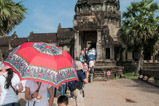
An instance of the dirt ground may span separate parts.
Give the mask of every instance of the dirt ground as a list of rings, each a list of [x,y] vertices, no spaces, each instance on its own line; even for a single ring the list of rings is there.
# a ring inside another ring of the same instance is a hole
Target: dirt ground
[[[100,81],[98,81],[85,85],[85,106],[159,106],[159,88],[155,87],[144,82],[139,80],[123,79],[118,79],[118,80]],[[74,100],[69,99],[69,106],[75,106],[75,100],[73,99]],[[56,101],[57,103],[57,98],[55,98],[54,101],[54,106],[57,106]],[[21,94],[20,93],[19,98],[23,98],[23,94]],[[22,102],[26,102],[24,101],[21,99]],[[69,96],[69,92],[67,95]]]

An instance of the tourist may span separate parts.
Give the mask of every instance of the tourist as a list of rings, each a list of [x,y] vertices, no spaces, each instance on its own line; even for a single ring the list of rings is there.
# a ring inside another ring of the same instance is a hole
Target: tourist
[[[58,106],[68,106],[69,102],[68,97],[64,95],[59,97],[58,98],[57,102]]]
[[[76,67],[77,73],[81,87],[81,89],[76,89],[72,92],[75,97],[76,105],[77,106],[84,106],[84,94],[83,85],[83,81],[86,85],[88,82],[88,77],[89,73],[87,71],[86,76],[84,75],[82,70],[83,68],[83,66],[81,62],[80,61],[76,61]]]
[[[96,60],[97,52],[98,51],[94,48],[92,48],[92,52],[95,57],[94,60]]]
[[[61,92],[61,96],[63,96],[66,92],[66,83],[63,83],[63,84],[59,86],[59,88]]]
[[[54,97],[53,93],[53,89],[52,86],[44,83],[33,81],[31,81],[27,80],[26,82],[26,86],[25,97],[27,101],[28,99],[26,106],[52,106],[53,104]],[[49,100],[48,102],[47,94],[47,90],[49,94]]]
[[[81,52],[79,58],[80,62],[84,61],[83,60],[83,56]]]
[[[88,48],[85,48],[85,55],[89,54],[88,53]]]
[[[82,63],[83,67],[83,71],[84,73],[88,71],[88,67],[86,62],[84,60]]]
[[[88,60],[90,61],[91,60],[95,60],[95,56],[91,48],[88,53]]]
[[[54,87],[52,87],[53,89],[52,88],[54,96],[55,98],[56,96],[56,90],[58,90]],[[48,91],[47,94],[48,100],[50,97]]]
[[[91,83],[93,80],[94,68],[95,60],[92,60],[92,58],[89,62],[89,74],[90,72],[89,77],[89,82]]]
[[[73,96],[72,91],[70,91],[70,98],[71,100],[74,99],[74,94]],[[68,87],[69,82],[72,82],[70,81],[68,82],[66,82],[66,91],[69,90],[69,85]]]
[[[88,66],[88,48],[86,48],[85,51],[85,60]]]
[[[0,96],[1,94],[0,99],[0,106],[19,106],[18,101],[18,99],[17,94],[23,90],[23,88],[22,83],[21,83],[19,78],[17,74],[13,72],[13,71],[8,65],[2,64],[3,65],[1,71],[2,75],[0,77]]]
[[[89,67],[90,65],[90,61],[93,61],[95,66],[95,62],[97,53],[95,49],[90,49],[88,54],[89,62]]]
[[[85,55],[85,47],[82,51],[81,49],[81,52],[83,56],[84,59]]]
[[[91,59],[90,58],[89,65],[89,70],[91,73],[95,73],[94,72],[95,61]]]

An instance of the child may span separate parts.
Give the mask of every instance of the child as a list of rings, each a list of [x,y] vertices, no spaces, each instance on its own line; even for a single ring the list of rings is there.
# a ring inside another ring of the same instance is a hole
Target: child
[[[59,97],[57,102],[58,106],[68,106],[69,100],[68,102],[68,97],[64,95]]]

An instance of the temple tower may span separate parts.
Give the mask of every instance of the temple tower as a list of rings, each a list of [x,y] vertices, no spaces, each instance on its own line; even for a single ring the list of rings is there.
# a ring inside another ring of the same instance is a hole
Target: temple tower
[[[119,37],[119,30],[121,19],[121,14],[119,8],[120,8],[119,1],[120,0],[78,0],[75,7],[74,26],[74,35],[75,41],[74,52],[74,56],[77,57],[79,56],[81,49],[86,48],[96,48],[98,52],[97,53],[97,60],[101,61],[106,60],[114,60],[118,58],[120,58],[116,55],[120,55],[119,50],[120,45],[118,37]]]

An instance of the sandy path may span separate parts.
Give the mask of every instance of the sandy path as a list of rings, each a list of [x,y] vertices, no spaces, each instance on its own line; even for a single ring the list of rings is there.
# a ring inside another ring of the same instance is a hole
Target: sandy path
[[[120,80],[111,80],[106,82],[102,81],[90,83],[86,85],[85,86],[85,106],[159,106],[159,88],[157,88],[142,81],[138,80],[122,79],[118,79]],[[69,100],[70,104],[69,106],[75,106],[75,100],[73,99],[74,100]],[[57,98],[55,98],[54,102],[54,106],[56,106]],[[130,103],[132,102],[137,102],[135,103]],[[125,100],[127,99],[128,101]]]
[[[113,80],[106,82],[95,82],[91,84],[87,85],[86,90],[86,97],[87,95],[85,102],[86,106],[98,106],[100,103],[100,106],[159,106],[159,88],[157,88],[141,81],[139,80],[121,79],[119,80]],[[137,102],[135,103],[126,102],[126,98],[127,99]],[[97,86],[99,87],[94,87]]]

